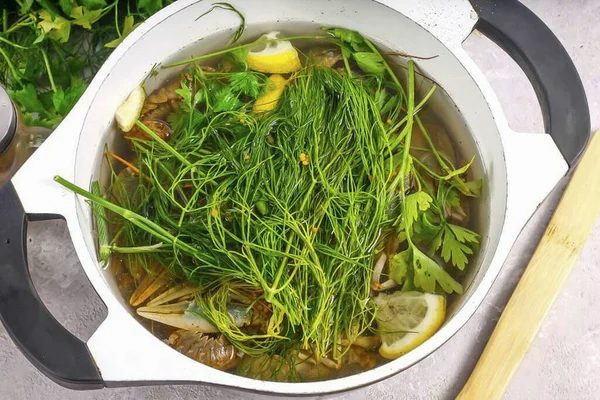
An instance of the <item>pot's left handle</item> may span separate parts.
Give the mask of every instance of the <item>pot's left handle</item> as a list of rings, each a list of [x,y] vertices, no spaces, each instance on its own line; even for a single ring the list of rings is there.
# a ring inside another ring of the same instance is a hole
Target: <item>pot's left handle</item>
[[[39,297],[30,277],[27,260],[26,243],[27,224],[29,220],[62,218],[56,215],[27,215],[12,183],[9,182],[0,188],[0,318],[11,338],[31,363],[51,379],[63,386],[73,389],[95,389],[104,387],[103,380],[85,343],[80,340],[63,327],[50,313]]]

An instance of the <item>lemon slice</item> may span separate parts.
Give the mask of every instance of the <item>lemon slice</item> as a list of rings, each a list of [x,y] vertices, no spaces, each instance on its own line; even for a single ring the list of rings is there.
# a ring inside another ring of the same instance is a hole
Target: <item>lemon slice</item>
[[[294,72],[301,69],[301,63],[297,51],[289,41],[283,40],[280,41],[258,44],[250,48],[245,60],[249,68],[255,71],[267,73],[282,74]],[[273,31],[262,35],[258,40],[258,42],[266,40],[273,40],[278,38],[279,32]]]
[[[281,96],[287,84],[287,80],[278,74],[274,74],[269,77],[269,80],[266,93],[259,97],[256,101],[254,105],[253,110],[258,113],[270,111],[276,107]]]
[[[115,113],[115,117],[118,127],[125,132],[129,132],[139,118],[146,98],[146,94],[144,88],[140,86],[131,92],[124,102],[120,105]]]
[[[379,351],[382,356],[388,359],[394,359],[411,351],[433,335],[440,327],[445,319],[446,305],[445,297],[439,295],[416,292],[396,292],[390,295],[380,293],[374,300],[378,307],[377,322],[382,341]]]

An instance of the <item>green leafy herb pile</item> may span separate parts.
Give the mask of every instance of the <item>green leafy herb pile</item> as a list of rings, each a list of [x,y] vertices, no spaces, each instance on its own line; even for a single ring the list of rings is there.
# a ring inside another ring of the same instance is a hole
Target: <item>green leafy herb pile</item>
[[[83,93],[87,85],[112,50],[142,21],[174,0],[117,0],[113,1],[101,0],[7,0],[2,3],[2,24],[0,34],[0,84],[9,90],[10,95],[24,116],[27,125],[55,128],[67,114]]]
[[[174,132],[166,142],[139,120],[136,125],[148,134],[147,139],[131,139],[139,175],[127,181],[113,171],[111,202],[57,177],[57,181],[117,216],[109,223],[120,227],[116,236],[100,250],[129,254],[142,264],[150,258],[182,279],[202,286],[197,300],[202,311],[232,343],[247,355],[283,354],[294,342],[319,357],[328,354],[338,361],[347,349],[339,343],[354,340],[372,329],[376,308],[370,298],[375,257],[382,249],[385,236],[396,236],[401,247],[390,263],[390,276],[405,290],[462,292],[462,287],[448,271],[464,269],[480,238],[474,231],[450,222],[447,210],[459,206],[462,198],[478,195],[480,183],[465,180],[470,163],[456,167],[436,149],[419,116],[435,87],[420,99],[415,92],[415,65],[408,61],[408,83],[403,86],[382,54],[370,41],[357,32],[335,28],[325,30],[327,43],[342,52],[344,67],[337,69],[322,66],[308,53],[304,68],[288,77],[288,84],[274,111],[263,113],[252,111],[256,99],[269,89],[267,75],[249,70],[243,61],[248,45],[238,45],[200,59],[224,56],[214,72],[194,65],[180,82],[180,106],[168,119]],[[228,291],[235,285],[258,289],[263,299],[273,307],[266,333],[250,333],[234,326],[227,314]],[[411,137],[418,128],[429,145],[420,150],[433,155],[440,168],[431,169],[411,153]],[[123,196],[125,186],[136,188]]]

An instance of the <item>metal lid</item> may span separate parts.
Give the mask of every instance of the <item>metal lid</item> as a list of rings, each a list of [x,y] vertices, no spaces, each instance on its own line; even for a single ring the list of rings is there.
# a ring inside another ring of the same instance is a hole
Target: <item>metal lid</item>
[[[7,150],[11,143],[15,135],[17,122],[17,116],[12,102],[5,89],[0,85],[0,154]]]

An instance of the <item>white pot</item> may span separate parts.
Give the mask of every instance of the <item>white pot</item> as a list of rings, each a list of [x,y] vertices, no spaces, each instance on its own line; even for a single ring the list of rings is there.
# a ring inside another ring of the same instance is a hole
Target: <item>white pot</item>
[[[410,367],[437,349],[461,328],[482,302],[522,227],[581,151],[589,133],[589,112],[579,77],[564,49],[543,23],[516,1],[506,1],[504,5],[476,5],[477,13],[468,1],[450,0],[384,0],[377,2],[358,0],[239,0],[229,1],[245,15],[248,27],[244,38],[252,38],[267,30],[277,29],[289,34],[313,32],[321,26],[341,26],[357,30],[383,47],[408,54],[438,57],[417,61],[418,67],[444,88],[431,101],[432,107],[439,108],[447,95],[456,106],[439,110],[467,153],[478,153],[479,168],[485,172],[484,206],[478,217],[482,222],[482,249],[465,281],[466,292],[451,306],[446,322],[436,334],[412,352],[379,367],[351,377],[312,383],[279,383],[254,380],[215,370],[184,356],[155,337],[134,319],[129,308],[122,298],[110,273],[100,268],[97,259],[89,204],[53,181],[56,174],[85,188],[98,177],[103,148],[114,131],[114,111],[129,93],[143,81],[156,63],[202,54],[225,46],[230,34],[238,27],[239,18],[221,9],[197,20],[212,5],[206,1],[182,0],[162,10],[136,29],[110,56],[71,113],[12,180],[18,199],[9,184],[0,191],[0,277],[0,315],[13,339],[36,366],[57,382],[75,388],[172,383],[205,383],[271,394],[314,395],[345,391],[379,381]],[[108,316],[86,344],[79,341],[58,325],[40,301],[27,274],[23,238],[26,221],[48,215],[60,215],[66,220],[78,257],[90,281],[108,309]],[[460,45],[476,26],[510,50],[531,75],[534,86],[538,88],[550,134],[514,133],[508,126],[497,99],[487,81]],[[163,70],[158,79],[148,81],[150,91],[156,86],[169,70]],[[14,309],[24,307],[29,316],[16,318]],[[535,33],[540,47],[536,50],[527,34]],[[562,91],[564,99],[557,101],[551,94]],[[514,27],[501,26],[511,20]]]

